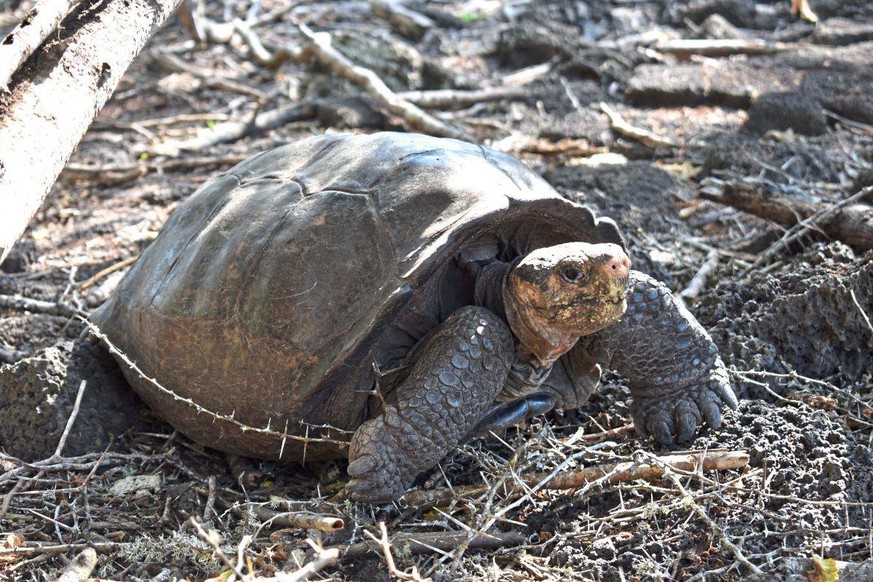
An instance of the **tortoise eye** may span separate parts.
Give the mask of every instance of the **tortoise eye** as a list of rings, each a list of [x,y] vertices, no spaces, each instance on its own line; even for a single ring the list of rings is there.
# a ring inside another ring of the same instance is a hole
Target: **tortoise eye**
[[[573,266],[569,265],[565,266],[561,269],[561,276],[567,281],[573,283],[577,283],[583,280],[584,276],[583,272]]]

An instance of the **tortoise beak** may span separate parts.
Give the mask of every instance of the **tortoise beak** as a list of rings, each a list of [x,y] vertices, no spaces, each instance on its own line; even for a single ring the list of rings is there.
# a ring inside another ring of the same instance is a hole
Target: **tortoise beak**
[[[623,254],[619,255],[610,253],[598,257],[600,264],[598,269],[603,279],[607,284],[610,296],[614,297],[616,302],[623,299],[627,289],[628,282],[631,263],[627,256]]]

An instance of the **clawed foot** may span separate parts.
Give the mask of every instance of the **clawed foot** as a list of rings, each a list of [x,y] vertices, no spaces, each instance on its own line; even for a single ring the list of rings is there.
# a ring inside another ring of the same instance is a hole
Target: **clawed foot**
[[[353,500],[372,503],[388,502],[398,498],[410,487],[419,470],[404,463],[404,455],[399,451],[393,438],[385,426],[385,418],[397,414],[390,406],[386,414],[363,424],[354,434],[350,444],[349,456],[350,462],[347,471],[352,480],[345,487]]]
[[[719,360],[704,381],[650,397],[636,397],[631,407],[631,411],[637,432],[644,438],[652,436],[659,445],[670,445],[690,440],[698,427],[705,421],[707,426],[717,430],[722,424],[721,409],[726,405],[733,409],[737,408],[737,399],[729,383],[726,370]]]

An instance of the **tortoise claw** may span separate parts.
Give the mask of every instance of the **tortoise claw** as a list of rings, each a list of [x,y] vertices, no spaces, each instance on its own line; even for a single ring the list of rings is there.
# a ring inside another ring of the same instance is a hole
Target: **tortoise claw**
[[[719,359],[704,381],[688,385],[656,396],[636,397],[631,407],[631,411],[638,434],[644,438],[653,437],[658,444],[666,446],[687,441],[694,437],[697,427],[704,423],[712,429],[718,429],[723,425],[722,408],[726,406],[734,409],[737,405],[737,400],[727,380],[726,372]]]

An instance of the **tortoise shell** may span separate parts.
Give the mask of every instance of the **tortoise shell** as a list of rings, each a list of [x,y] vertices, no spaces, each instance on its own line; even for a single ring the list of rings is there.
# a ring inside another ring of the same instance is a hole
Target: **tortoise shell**
[[[91,318],[113,344],[172,396],[122,362],[126,377],[143,399],[173,426],[198,442],[226,451],[260,458],[311,459],[342,455],[351,431],[378,412],[373,395],[382,371],[398,365],[417,342],[458,307],[473,303],[472,281],[456,261],[460,252],[486,253],[510,260],[535,248],[577,240],[623,243],[615,223],[563,198],[533,171],[512,157],[469,143],[414,134],[382,133],[371,135],[321,135],[258,154],[207,183],[180,205],[107,302]],[[285,434],[332,440],[338,443],[285,438]],[[243,430],[240,424],[269,430]],[[204,409],[235,421],[218,418]]]

